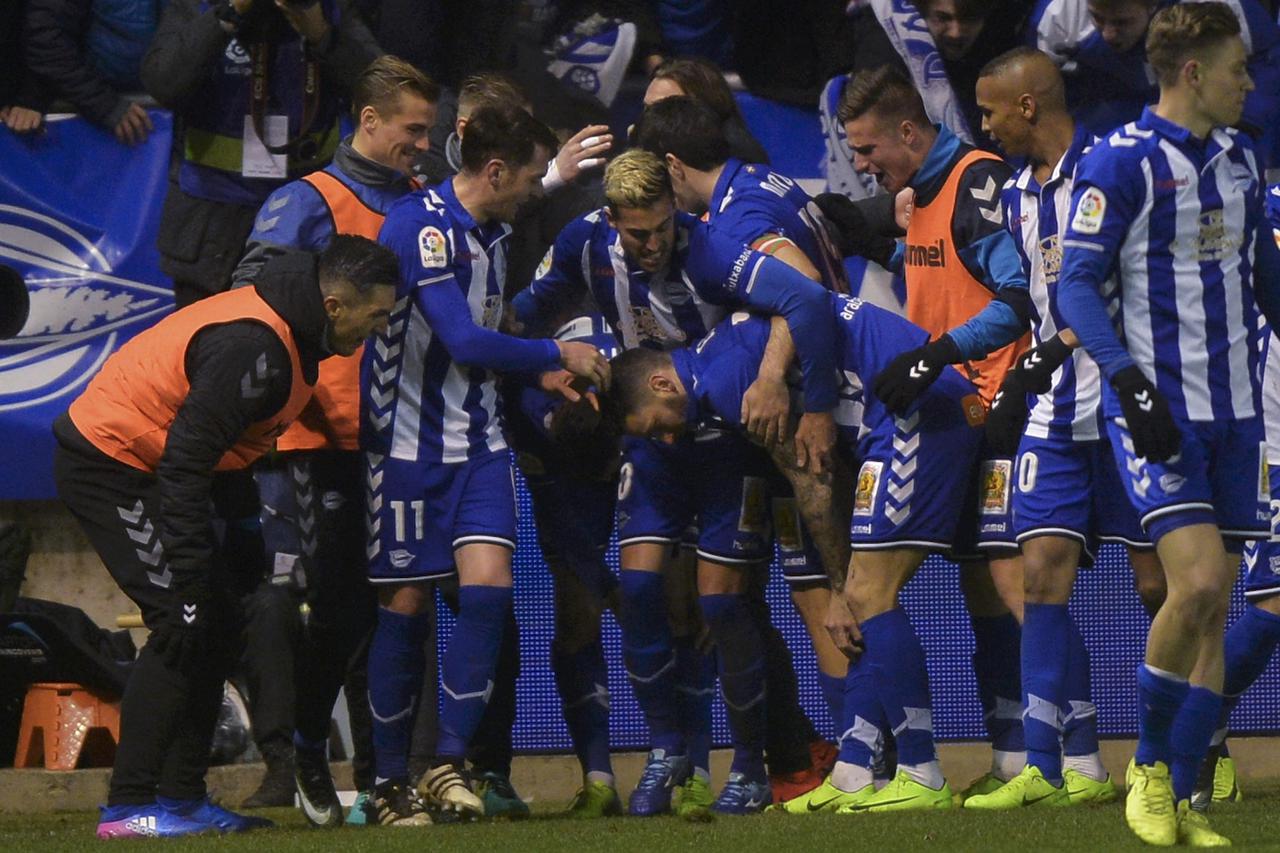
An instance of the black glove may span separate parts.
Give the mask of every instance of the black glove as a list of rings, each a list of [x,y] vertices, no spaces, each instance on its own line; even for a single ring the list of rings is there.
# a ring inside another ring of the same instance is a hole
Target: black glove
[[[929,344],[901,354],[895,358],[873,379],[873,392],[894,414],[903,415],[912,404],[936,379],[945,366],[963,361],[955,342],[946,334]]]
[[[1151,462],[1164,462],[1178,453],[1181,442],[1181,434],[1171,414],[1166,400],[1154,385],[1135,364],[1118,372],[1112,379],[1111,384],[1117,394],[1136,456],[1145,458]]]
[[[895,250],[896,242],[893,238],[874,229],[862,209],[852,200],[840,193],[822,193],[815,200],[821,210],[828,233],[843,256],[859,255],[883,266],[887,265]]]
[[[988,446],[997,455],[1003,457],[1013,457],[1016,453],[1029,413],[1026,396],[1027,390],[1016,372],[1010,371],[998,391],[987,414],[985,428]]]
[[[1061,340],[1059,336],[1055,335],[1048,340],[1022,354],[1015,363],[1014,370],[1026,391],[1039,394],[1048,392],[1052,386],[1052,374],[1071,356],[1073,349]]]
[[[212,601],[205,579],[195,580],[179,584],[175,578],[170,590],[171,597],[168,611],[154,633],[150,641],[155,651],[169,667],[188,675],[207,665],[209,660],[210,636],[209,626],[212,619]]]

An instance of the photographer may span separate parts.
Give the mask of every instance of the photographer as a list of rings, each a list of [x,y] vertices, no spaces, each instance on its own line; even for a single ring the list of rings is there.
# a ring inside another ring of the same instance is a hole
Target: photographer
[[[141,77],[148,92],[182,120],[176,143],[180,160],[171,179],[158,238],[162,270],[173,278],[178,307],[226,289],[258,209],[274,189],[329,162],[338,143],[340,105],[356,77],[380,52],[367,27],[345,0],[170,0],[142,66]]]

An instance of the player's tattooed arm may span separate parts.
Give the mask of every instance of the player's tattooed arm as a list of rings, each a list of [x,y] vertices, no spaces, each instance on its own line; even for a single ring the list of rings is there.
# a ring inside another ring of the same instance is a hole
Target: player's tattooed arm
[[[751,438],[767,447],[790,438],[790,398],[785,379],[787,371],[795,357],[795,349],[785,317],[773,316],[770,320],[770,333],[756,379],[743,395],[740,418]]]
[[[848,531],[851,512],[849,497],[852,493],[848,476],[839,465],[824,475],[816,475],[807,468],[796,463],[796,453],[792,439],[777,443],[770,451],[772,459],[787,478],[794,490],[797,507],[809,533],[818,549],[820,557],[834,593],[842,593],[845,585],[850,555]]]

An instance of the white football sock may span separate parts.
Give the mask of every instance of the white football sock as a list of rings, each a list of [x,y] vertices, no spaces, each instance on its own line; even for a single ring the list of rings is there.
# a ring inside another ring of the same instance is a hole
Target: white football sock
[[[1104,781],[1108,775],[1097,751],[1088,755],[1078,756],[1065,756],[1063,760],[1063,771],[1070,769],[1087,776],[1096,781]]]
[[[914,781],[933,790],[939,790],[946,784],[937,759],[918,765],[899,764],[899,771],[904,772]]]
[[[833,786],[847,793],[851,793],[859,790],[872,782],[872,773],[870,769],[849,762],[837,761],[831,773],[830,781]]]
[[[1008,782],[1021,772],[1026,763],[1026,751],[1009,751],[993,750],[992,757],[992,774],[1002,781]]]

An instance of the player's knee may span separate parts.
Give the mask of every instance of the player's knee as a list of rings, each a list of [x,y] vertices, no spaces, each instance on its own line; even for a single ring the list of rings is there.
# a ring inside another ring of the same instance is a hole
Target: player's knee
[[[1026,600],[1031,603],[1058,604],[1066,603],[1069,598],[1075,577],[1080,550],[1078,543],[1061,537],[1040,537],[1024,542],[1024,566],[1023,587]]]
[[[1187,579],[1177,590],[1177,597],[1184,616],[1191,624],[1199,627],[1201,631],[1221,631],[1225,623],[1229,600],[1229,585],[1224,585],[1216,575],[1207,572]],[[1171,601],[1175,591],[1171,589],[1169,595]]]

